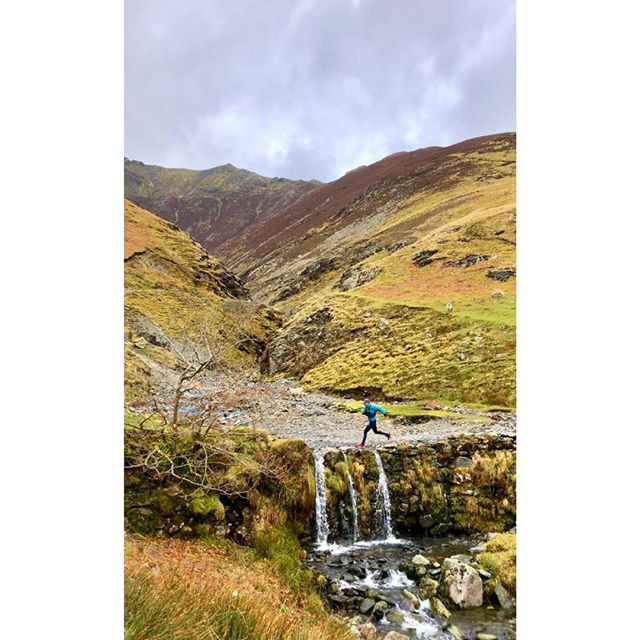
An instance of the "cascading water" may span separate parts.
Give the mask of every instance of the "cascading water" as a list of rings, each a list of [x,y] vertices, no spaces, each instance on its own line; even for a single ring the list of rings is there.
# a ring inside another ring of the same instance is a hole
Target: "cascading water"
[[[396,539],[392,532],[391,513],[391,506],[386,475],[378,452],[374,450],[374,455],[379,475],[378,486],[378,490],[381,506],[382,533],[385,541],[395,541]]]
[[[360,536],[358,521],[357,496],[350,471],[349,472],[348,460],[345,452],[343,450],[343,456],[347,467],[348,479],[348,483],[353,515],[352,524],[353,522],[353,542],[356,543]]]
[[[326,505],[326,491],[325,476],[324,457],[320,451],[314,451],[315,491],[316,532],[317,531],[316,543],[321,547],[326,546],[328,541],[329,527]]]

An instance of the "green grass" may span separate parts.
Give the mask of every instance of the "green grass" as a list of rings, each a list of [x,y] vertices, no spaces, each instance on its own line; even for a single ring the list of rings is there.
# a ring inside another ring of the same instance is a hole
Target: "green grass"
[[[460,421],[477,421],[478,417],[472,415],[462,414],[455,412],[443,410],[425,408],[419,404],[413,404],[393,405],[385,404],[384,407],[388,414],[391,418],[402,417],[417,419],[424,418],[425,420],[432,419],[448,419]],[[355,400],[346,400],[334,403],[334,407],[352,412],[359,412],[363,407],[363,402]]]

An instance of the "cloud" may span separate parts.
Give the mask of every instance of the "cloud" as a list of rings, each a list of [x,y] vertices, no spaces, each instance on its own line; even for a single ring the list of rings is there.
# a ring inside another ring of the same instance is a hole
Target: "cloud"
[[[125,105],[126,156],[165,166],[208,168],[228,162],[268,176],[330,180],[353,168],[401,150],[453,143],[470,137],[515,129],[515,0],[401,0],[187,0],[126,0]]]

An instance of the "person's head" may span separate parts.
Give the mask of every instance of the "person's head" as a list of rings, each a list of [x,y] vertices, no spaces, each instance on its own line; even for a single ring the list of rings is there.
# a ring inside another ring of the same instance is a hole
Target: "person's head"
[[[366,397],[363,401],[364,405],[366,406],[370,404],[370,400],[367,398]]]

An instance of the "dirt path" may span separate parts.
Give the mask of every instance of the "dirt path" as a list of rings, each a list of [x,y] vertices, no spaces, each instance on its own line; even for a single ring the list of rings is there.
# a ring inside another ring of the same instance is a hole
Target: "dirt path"
[[[335,406],[341,399],[323,394],[307,393],[290,380],[272,382],[228,380],[211,378],[202,381],[197,388],[182,400],[182,412],[196,414],[206,405],[207,398],[214,398],[217,402],[215,413],[220,425],[224,428],[251,426],[263,429],[277,437],[302,439],[314,448],[335,447],[352,447],[360,442],[367,419],[359,413],[351,413]],[[379,428],[392,434],[392,443],[432,441],[462,434],[480,434],[515,435],[515,415],[507,413],[493,413],[471,412],[456,408],[461,419],[432,419],[422,422],[406,422],[401,418],[378,417]],[[385,437],[370,433],[367,440],[367,447],[385,446],[388,442]],[[171,394],[167,388],[164,396],[165,406],[170,408]],[[393,403],[378,403],[388,409],[394,407]]]

